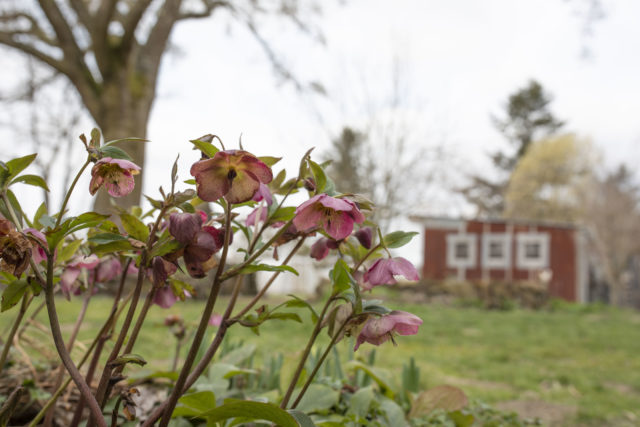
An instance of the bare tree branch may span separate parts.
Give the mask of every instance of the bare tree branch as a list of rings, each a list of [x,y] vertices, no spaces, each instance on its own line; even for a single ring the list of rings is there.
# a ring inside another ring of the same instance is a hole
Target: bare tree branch
[[[94,24],[94,21],[86,4],[84,0],[68,0],[72,10],[76,13],[78,20],[87,30],[90,33]]]
[[[206,18],[211,16],[213,12],[216,8],[225,7],[232,9],[233,7],[230,2],[226,1],[218,1],[204,0],[203,5],[204,9],[200,11],[186,11],[180,13],[177,19],[180,20],[193,19]]]
[[[122,52],[129,52],[135,40],[135,33],[141,19],[153,0],[137,0],[123,22],[124,33],[122,39],[121,46]]]

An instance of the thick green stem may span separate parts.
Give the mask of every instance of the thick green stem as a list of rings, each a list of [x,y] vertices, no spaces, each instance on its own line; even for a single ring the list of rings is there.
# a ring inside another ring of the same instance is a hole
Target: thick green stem
[[[166,427],[171,419],[171,415],[179,397],[182,395],[183,388],[195,359],[206,330],[210,318],[218,296],[221,285],[222,272],[225,266],[229,247],[231,228],[231,208],[228,204],[225,209],[225,231],[223,251],[221,255],[220,261],[213,280],[212,288],[201,318],[200,323],[197,329],[189,351],[185,360],[178,379],[175,384],[169,399],[160,423],[160,427]]]
[[[307,359],[316,340],[322,328],[322,323],[326,313],[330,305],[333,301],[333,297],[329,297],[323,308],[321,313],[317,321],[314,329],[304,350],[290,383],[283,399],[280,405],[282,409],[286,408],[289,401],[301,374]]]

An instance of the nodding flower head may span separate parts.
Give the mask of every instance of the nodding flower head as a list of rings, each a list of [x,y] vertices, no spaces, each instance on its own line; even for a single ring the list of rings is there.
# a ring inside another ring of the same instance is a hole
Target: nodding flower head
[[[217,152],[213,158],[202,160],[192,165],[190,173],[195,177],[198,196],[203,200],[212,202],[224,197],[230,203],[241,203],[251,200],[256,194],[260,188],[260,183],[267,184],[273,179],[271,170],[268,166],[251,153],[241,150],[226,150]]]
[[[354,350],[357,350],[362,343],[367,342],[375,345],[379,345],[393,338],[394,333],[401,335],[413,335],[418,333],[418,327],[424,322],[420,318],[410,313],[402,311],[393,311],[381,317],[373,317],[368,319],[357,338],[356,344]]]
[[[133,176],[139,173],[140,167],[130,161],[122,159],[114,159],[109,157],[105,157],[97,161],[93,167],[91,172],[92,178],[90,184],[90,192],[93,196],[104,183],[108,193],[114,197],[122,197],[132,192],[134,188],[135,184]]]
[[[361,224],[364,220],[364,216],[352,200],[334,198],[325,194],[320,194],[313,197],[302,204],[295,211],[296,215],[293,222],[297,229],[304,232],[312,231],[318,228],[322,229],[331,237],[336,240],[341,240],[349,236],[353,230],[354,223]]]
[[[375,286],[382,285],[391,285],[397,283],[395,276],[402,276],[411,281],[415,281],[419,280],[418,272],[411,262],[401,257],[385,259],[377,259],[365,273],[363,278],[364,282],[362,286],[365,290],[369,290]]]

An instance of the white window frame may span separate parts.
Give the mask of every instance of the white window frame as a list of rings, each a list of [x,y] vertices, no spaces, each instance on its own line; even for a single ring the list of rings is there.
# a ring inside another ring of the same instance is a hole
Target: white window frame
[[[489,268],[509,269],[511,266],[512,238],[510,234],[504,233],[484,233],[482,236],[482,263],[484,267]],[[500,243],[503,247],[503,256],[500,258],[494,258],[490,257],[490,248],[492,243]]]
[[[472,268],[476,266],[477,253],[477,235],[473,234],[466,234],[461,233],[457,234],[447,234],[447,267],[452,268]],[[468,245],[468,257],[465,259],[456,258],[455,250],[456,244],[465,243]]]
[[[518,269],[542,269],[549,268],[550,242],[550,237],[548,233],[539,233],[529,232],[527,233],[520,233],[516,234],[517,249],[516,252],[516,264]],[[540,250],[539,257],[534,259],[526,257],[525,246],[528,244],[539,244]]]

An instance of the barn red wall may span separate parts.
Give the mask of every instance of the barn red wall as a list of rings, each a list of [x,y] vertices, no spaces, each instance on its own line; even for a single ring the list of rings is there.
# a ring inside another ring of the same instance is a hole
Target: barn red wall
[[[576,291],[578,276],[576,261],[577,248],[575,247],[574,230],[570,228],[564,228],[544,226],[533,226],[518,224],[513,224],[511,228],[513,235],[511,252],[512,256],[512,265],[511,276],[512,280],[525,280],[536,279],[535,272],[516,269],[516,258],[517,242],[515,236],[518,233],[535,231],[548,233],[550,237],[549,267],[553,273],[549,286],[549,291],[552,296],[561,298],[571,301],[575,301],[577,297]],[[453,229],[428,229],[424,230],[424,250],[423,277],[429,279],[442,280],[456,275],[456,269],[447,269],[446,262],[446,234],[458,232]],[[468,221],[466,227],[466,233],[473,233],[477,235],[476,262],[476,267],[466,270],[465,279],[472,281],[482,280],[482,241],[481,236],[484,231],[495,233],[506,232],[507,228],[506,223],[490,223],[485,229],[485,223],[478,221]],[[501,269],[489,269],[488,276],[490,280],[504,280],[508,277],[506,271]]]

